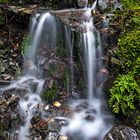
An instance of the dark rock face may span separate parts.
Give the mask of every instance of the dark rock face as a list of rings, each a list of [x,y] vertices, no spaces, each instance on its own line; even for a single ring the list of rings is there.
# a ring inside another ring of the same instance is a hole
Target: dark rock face
[[[5,93],[0,96],[0,140],[5,140],[3,139],[7,138],[7,135],[5,136],[6,131],[8,134],[9,132],[7,131],[11,130],[16,129],[18,126],[21,120],[20,111],[18,104],[19,100],[19,97],[14,95],[14,94],[7,93],[7,94]]]
[[[105,93],[109,93],[109,91],[113,84],[115,78],[112,76],[108,76],[108,77],[105,81],[103,85],[103,89]]]
[[[139,140],[138,136],[135,130],[127,126],[126,126],[118,125],[120,126],[113,127],[107,134],[104,139],[105,140]]]

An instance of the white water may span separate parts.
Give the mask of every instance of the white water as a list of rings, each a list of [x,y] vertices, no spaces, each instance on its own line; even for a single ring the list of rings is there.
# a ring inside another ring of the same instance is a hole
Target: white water
[[[70,136],[72,140],[89,140],[94,139],[99,140],[103,140],[104,137],[106,133],[110,130],[111,126],[111,124],[105,122],[105,119],[110,118],[110,116],[105,114],[105,103],[103,99],[104,94],[102,90],[102,86],[103,82],[105,79],[103,78],[107,75],[104,72],[105,68],[104,70],[103,64],[101,58],[102,58],[102,54],[101,41],[100,34],[93,25],[93,18],[91,18],[91,9],[88,9],[84,14],[84,16],[88,17],[88,20],[84,22],[81,26],[85,29],[85,31],[81,36],[82,41],[84,45],[84,48],[86,72],[87,90],[87,99],[85,100],[77,100],[71,103],[71,107],[75,112],[70,122],[70,124],[62,129],[62,133],[63,133]],[[94,116],[94,120],[90,121],[91,120],[86,120],[85,118],[87,115],[87,111],[93,118]],[[97,1],[96,0],[92,7],[94,9],[95,9]],[[81,106],[81,110],[77,112],[77,107],[78,107]],[[86,102],[86,108],[82,108],[82,107]],[[100,77],[104,75],[106,75],[104,77]]]
[[[30,30],[31,34],[31,46],[30,46],[28,51],[26,55],[25,53],[25,60],[26,66],[25,70],[26,74],[33,75],[39,74],[41,71],[38,66],[37,53],[37,49],[42,46],[45,45],[49,45],[50,49],[51,48],[55,47],[56,37],[56,27],[55,20],[54,16],[53,16],[49,13],[45,13],[40,16],[41,15],[37,14],[31,19],[31,25]]]
[[[45,13],[41,15],[42,16],[36,15],[37,16],[32,18],[32,24],[30,29],[31,31],[31,37],[32,43],[31,41],[31,46],[29,46],[29,51],[25,52],[28,54],[25,54],[25,62],[26,64],[24,70],[24,74],[16,80],[11,83],[12,84],[7,87],[3,87],[5,88],[1,90],[4,91],[14,89],[18,90],[19,89],[23,91],[24,95],[20,95],[20,91],[19,93],[17,93],[20,98],[19,106],[20,105],[22,119],[24,120],[24,124],[22,125],[21,126],[19,131],[18,140],[29,140],[29,131],[30,125],[31,127],[30,121],[35,112],[39,111],[38,110],[36,106],[41,103],[42,103],[41,94],[43,88],[44,82],[44,80],[40,78],[36,78],[39,77],[38,70],[39,72],[38,64],[35,62],[39,61],[37,59],[37,52],[38,48],[44,45],[49,44],[49,47],[55,47],[56,27],[54,17],[49,13]],[[49,39],[51,40],[46,40]]]
[[[111,126],[110,124],[105,123],[104,119],[108,117],[101,109],[104,105],[102,102],[103,101],[101,97],[103,93],[102,90],[102,81],[97,86],[97,82],[100,76],[100,72],[103,68],[101,59],[102,55],[101,44],[100,33],[94,28],[91,16],[91,9],[88,9],[85,14],[89,19],[81,25],[81,26],[86,28],[86,32],[82,33],[83,46],[84,48],[85,59],[86,71],[87,91],[87,99],[83,100],[77,100],[72,103],[71,107],[74,112],[72,119],[70,120],[70,124],[62,129],[62,133],[67,134],[74,135],[73,140],[89,140],[96,137],[96,140],[102,140],[104,136]],[[37,49],[42,45],[42,38],[44,43],[49,42],[50,47],[55,47],[56,31],[56,27],[54,17],[49,13],[44,13],[41,17],[33,18],[33,22],[31,29],[31,36],[33,40],[30,49],[28,53],[25,57],[25,60],[28,64],[26,68],[25,67],[26,74],[18,80],[13,82],[7,89],[16,88],[24,88],[28,91],[27,98],[22,97],[20,103],[21,110],[25,117],[25,121],[23,126],[21,126],[19,134],[19,140],[28,140],[27,136],[29,135],[30,119],[32,118],[35,106],[42,102],[40,96],[42,89],[44,81],[36,78],[37,72],[40,72],[36,65]],[[66,40],[70,55],[69,56],[71,64],[70,66],[71,76],[71,88],[74,84],[74,79],[73,56],[73,43],[74,41],[71,33],[65,28],[66,36]],[[78,112],[75,111],[77,106],[81,106],[86,103],[87,107]],[[85,120],[88,111],[91,116],[95,117],[94,121]],[[32,90],[32,83],[37,83],[36,91]],[[97,1],[96,0],[92,8],[94,9]],[[45,32],[49,33],[46,36]],[[37,20],[40,22],[37,24]],[[49,37],[52,40],[48,40]],[[78,137],[76,137],[77,135],[78,133]],[[80,137],[80,139],[77,138]],[[45,40],[44,38],[45,35]]]
[[[38,110],[34,110],[34,106],[35,108],[39,103],[43,102],[42,101],[40,97],[41,92],[44,84],[44,80],[38,79],[34,77],[26,75],[27,76],[20,77],[17,80],[13,81],[12,82],[10,86],[6,87],[3,88],[2,91],[6,91],[11,89],[15,89],[17,90],[19,89],[24,91],[24,95],[19,95],[21,94],[17,93],[20,98],[20,102],[19,103],[21,111],[20,113],[23,118],[24,122],[24,125],[20,127],[18,138],[18,140],[28,140],[27,136],[29,136],[29,133],[28,133],[30,125],[30,119],[32,118],[33,112]]]
[[[95,63],[96,59],[95,61],[96,56],[95,47],[96,47],[95,44],[95,34],[93,25],[92,21],[92,17],[91,20],[88,22],[84,22],[83,25],[84,25],[86,29],[86,33],[83,33],[84,45],[85,47],[85,51],[86,55],[85,53],[86,58],[87,70],[88,84],[87,82],[88,88],[88,100],[91,101],[93,100],[93,85],[94,81],[92,80],[95,80],[95,65],[96,61]]]
[[[36,75],[39,75],[39,72],[41,72],[38,66],[37,56],[37,52],[38,48],[42,46],[42,45],[49,45],[50,48],[55,47],[56,28],[55,21],[54,17],[49,13],[45,13],[41,15],[40,19],[38,19],[40,15],[35,15],[37,16],[32,18],[31,35],[32,43],[31,41],[31,46],[27,54],[26,55],[25,61],[27,61],[29,65],[28,64],[26,69],[25,67],[26,72],[27,72],[25,76],[22,78],[27,80],[32,79],[31,83],[33,83],[37,84],[36,91],[32,91],[27,95],[26,100],[24,99],[20,101],[20,106],[23,114],[27,114],[27,116],[25,119],[24,125],[20,127],[19,138],[17,139],[22,140],[28,140],[27,136],[29,136],[30,121],[32,117],[37,110],[35,108],[38,104],[42,103],[41,97],[41,92],[44,84],[44,80],[40,80],[36,78]],[[31,77],[27,75],[31,75],[34,74],[34,77]],[[29,92],[31,87],[28,88]],[[37,25],[37,20],[39,20],[38,23]],[[29,83],[30,82],[26,83],[29,84]],[[46,40],[49,39],[51,40]],[[43,44],[42,43],[43,41]]]
[[[74,87],[74,67],[73,64],[74,66],[73,57],[73,47],[74,43],[73,45],[74,41],[74,38],[73,33],[69,30],[71,29],[67,29],[69,28],[65,26],[65,37],[66,45],[68,53],[66,54],[68,54],[67,58],[69,58],[70,62],[70,86],[68,92],[72,91]]]

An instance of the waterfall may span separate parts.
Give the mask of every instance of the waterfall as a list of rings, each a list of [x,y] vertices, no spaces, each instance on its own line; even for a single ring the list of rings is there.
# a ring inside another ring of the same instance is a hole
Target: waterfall
[[[74,65],[73,58],[73,50],[74,40],[74,36],[72,32],[69,30],[71,29],[69,29],[65,26],[64,30],[65,28],[65,34],[66,36],[65,37],[66,47],[68,51],[68,56],[67,56],[70,60],[70,86],[71,90],[69,90],[69,92],[73,90],[74,86],[74,72],[73,63]]]
[[[23,70],[23,75],[17,78],[19,79],[12,81],[10,85],[1,89],[3,92],[8,90],[15,89],[19,89],[24,90],[26,91],[25,95],[20,95],[20,92],[18,93],[20,98],[20,102],[19,103],[21,111],[20,113],[24,122],[20,127],[18,136],[18,140],[28,140],[29,138],[30,121],[34,114],[39,111],[37,107],[38,104],[42,103],[41,94],[43,87],[44,83],[44,79],[42,79],[42,74],[39,65],[38,55],[43,55],[37,53],[39,48],[44,45],[49,45],[50,48],[55,48],[56,32],[55,18],[49,13],[45,13],[41,15],[37,14],[36,15],[32,17],[31,21],[30,34],[31,42],[29,48],[28,46],[28,50],[24,55],[24,60],[25,66]]]
[[[104,69],[103,63],[101,58],[103,54],[102,45],[101,40],[100,33],[93,24],[93,20],[94,20],[91,16],[91,10],[95,9],[97,1],[96,0],[92,7],[93,8],[88,8],[86,12],[82,14],[88,17],[86,21],[81,21],[81,26],[84,30],[80,34],[80,47],[84,55],[82,59],[85,67],[83,67],[85,73],[82,75],[85,75],[85,89],[86,98],[82,99],[76,99],[70,100],[70,107],[73,112],[72,116],[69,120],[69,124],[61,129],[61,133],[69,136],[71,140],[92,140],[90,139],[102,140],[104,136],[111,127],[111,124],[106,121],[110,116],[106,114],[104,108],[105,108],[104,93],[102,90],[103,83],[105,76],[103,75]],[[42,57],[44,52],[40,53],[40,48],[45,45],[45,51],[49,51],[48,47],[49,48],[53,48],[55,50],[57,39],[57,29],[56,20],[54,16],[47,12],[42,14],[36,14],[31,20],[32,25],[30,26],[31,36],[30,34],[31,42],[27,54],[24,54],[25,62],[25,66],[23,71],[23,75],[16,80],[12,82],[12,84],[3,90],[7,90],[13,88],[23,88],[27,91],[26,95],[18,95],[22,97],[21,98],[20,103],[21,113],[24,117],[24,123],[20,125],[18,140],[28,140],[30,134],[29,132],[31,120],[35,113],[39,111],[36,107],[39,104],[43,102],[41,98],[41,93],[43,88],[44,82],[42,71],[40,67]],[[65,42],[65,46],[68,52],[67,56],[69,61],[70,67],[70,74],[69,87],[68,92],[72,94],[75,82],[74,56],[74,33],[69,29],[65,25],[64,30]],[[42,116],[43,111],[38,113]],[[47,62],[52,58],[47,58]],[[87,1],[85,3],[87,6]],[[67,63],[64,62],[60,64]],[[58,55],[57,57],[58,61]],[[61,81],[61,79],[58,80]]]
[[[26,63],[25,73],[31,75],[33,73],[35,75],[40,73],[41,71],[38,66],[37,53],[37,49],[41,46],[46,44],[51,48],[55,47],[56,34],[56,30],[55,19],[51,14],[47,12],[47,13],[42,14],[41,16],[37,15],[34,15],[36,16],[32,18],[31,24],[32,24],[30,28],[31,28],[31,46],[30,46],[28,51],[26,55],[25,53],[25,61],[27,64]],[[38,21],[36,20],[39,20],[39,23]],[[38,24],[36,23],[38,22]],[[41,77],[41,74],[40,75]]]
[[[28,95],[28,99],[26,100],[22,100],[20,103],[21,110],[22,110],[24,114],[27,112],[27,116],[25,120],[25,125],[20,127],[19,140],[24,140],[28,139],[27,136],[29,136],[30,121],[33,116],[34,112],[39,111],[34,108],[39,104],[42,103],[41,97],[41,92],[43,87],[44,81],[43,79],[37,79],[36,76],[38,76],[42,77],[42,73],[40,74],[41,71],[38,65],[37,55],[38,48],[45,44],[49,45],[50,49],[51,48],[55,47],[56,29],[55,20],[53,16],[49,13],[44,13],[43,15],[42,13],[37,25],[37,18],[39,18],[38,16],[32,18],[31,33],[31,47],[30,45],[29,50],[25,56],[26,56],[25,61],[27,61],[28,65],[26,69],[25,67],[25,72],[26,72],[24,77],[30,77],[25,80],[27,80],[32,79],[31,83],[37,83],[36,91],[35,92],[31,91]],[[35,66],[33,68],[35,69],[30,68],[31,66],[31,65]],[[33,75],[31,78],[30,76],[33,74]],[[30,92],[30,88],[29,86],[29,90]],[[22,81],[21,85],[23,83]],[[27,84],[29,84],[28,82]],[[19,81],[18,82],[19,84]]]
[[[88,75],[87,77],[88,81],[87,86],[88,84],[88,100],[93,100],[93,85],[95,78],[95,61],[96,55],[95,46],[96,48],[95,43],[95,32],[94,32],[92,19],[88,22],[84,22],[84,25],[87,31],[85,32],[87,33],[83,33],[84,42],[85,50],[86,61],[87,69],[87,75]]]
[[[75,111],[69,125],[66,127],[64,127],[61,132],[67,135],[73,140],[92,140],[90,139],[102,140],[107,132],[108,132],[112,125],[105,120],[110,119],[111,119],[111,115],[110,117],[103,108],[106,106],[104,98],[104,93],[102,90],[103,83],[106,77],[106,74],[104,73],[105,69],[103,65],[102,59],[103,51],[101,45],[101,40],[100,33],[95,27],[93,24],[93,20],[94,20],[91,16],[90,11],[91,13],[91,9],[88,9],[83,15],[89,17],[88,20],[83,22],[81,26],[84,30],[84,31],[81,35],[81,47],[84,47],[83,52],[84,56],[85,68],[84,66],[85,72],[85,79],[87,87],[87,93],[86,95],[87,99],[74,100],[71,104],[71,108]],[[92,7],[94,9],[97,2],[96,0]]]

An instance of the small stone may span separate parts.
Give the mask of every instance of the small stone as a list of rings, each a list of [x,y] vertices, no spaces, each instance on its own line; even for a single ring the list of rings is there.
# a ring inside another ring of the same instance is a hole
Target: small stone
[[[49,111],[49,105],[46,105],[44,109],[47,111],[48,109]]]
[[[58,133],[53,131],[54,132],[49,132],[49,133],[45,140],[58,140],[56,139],[60,136],[59,135]]]
[[[0,44],[2,47],[3,43],[0,39]]]
[[[88,0],[78,0],[78,6],[81,8],[83,8],[87,6]]]
[[[64,135],[60,135],[58,140],[68,140],[68,137]]]
[[[50,78],[49,80],[48,78],[48,84],[47,82],[48,88],[52,88],[53,86],[54,80]]]
[[[59,131],[60,129],[60,125],[53,119],[55,118],[51,118],[50,120],[49,118],[48,125],[48,129],[52,131]]]
[[[85,116],[85,120],[92,122],[95,120],[95,116],[94,116],[90,114],[89,114]]]
[[[33,70],[37,68],[36,67],[32,61],[30,59],[27,63],[27,68],[28,66],[29,70]]]
[[[10,81],[0,80],[0,85],[9,85],[10,83]]]
[[[63,126],[68,126],[69,124],[70,119],[69,121],[67,118],[61,117],[55,117],[54,120],[58,123]]]
[[[13,80],[14,79],[13,76],[6,74],[2,74],[3,79],[6,80]]]
[[[71,93],[73,98],[78,99],[80,98],[80,96],[77,92],[73,91]]]

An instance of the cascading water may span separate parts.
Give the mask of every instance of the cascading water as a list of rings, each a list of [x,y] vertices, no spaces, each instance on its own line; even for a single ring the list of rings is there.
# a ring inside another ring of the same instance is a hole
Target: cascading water
[[[72,101],[71,110],[74,112],[72,117],[69,121],[69,125],[63,127],[61,132],[69,136],[73,140],[92,140],[90,139],[102,140],[104,136],[111,126],[106,120],[108,119],[108,115],[106,115],[104,110],[105,102],[103,98],[102,84],[106,75],[103,74],[105,70],[102,64],[103,64],[101,59],[102,53],[100,34],[93,25],[93,20],[91,17],[91,9],[87,9],[83,16],[87,17],[87,21],[84,21],[81,26],[85,30],[81,34],[81,38],[82,42],[81,47],[83,47],[84,53],[83,51],[84,57],[85,75],[85,79],[87,87],[86,92],[87,90],[87,95],[86,99],[81,99]],[[41,70],[38,66],[40,65],[40,61],[42,61],[41,53],[39,58],[37,53],[42,45],[44,46],[47,52],[48,45],[50,49],[51,48],[55,47],[56,43],[56,24],[54,16],[49,13],[43,13],[42,15],[38,14],[32,18],[31,35],[31,40],[32,40],[30,45],[29,50],[25,56],[25,67],[23,71],[24,75],[3,90],[13,89],[11,88],[21,89],[21,88],[26,90],[26,95],[21,95],[20,105],[21,111],[22,116],[24,116],[24,124],[20,128],[19,133],[18,140],[28,140],[30,124],[31,119],[35,113],[39,110],[35,107],[39,104],[42,103],[41,94],[44,82],[41,78],[43,77]],[[73,63],[74,59],[73,57],[74,45],[74,37],[72,32],[65,26],[65,44],[69,52],[68,54],[68,58],[70,62],[70,88],[73,88],[75,83],[74,74],[74,67]],[[97,2],[96,0],[92,8],[94,9]],[[68,91],[71,92],[74,90],[72,89]],[[45,61],[50,61],[48,60],[42,60]]]
[[[29,77],[28,76],[28,75],[32,75],[33,72],[34,76],[40,75],[39,74],[40,70],[38,66],[38,61],[36,61],[37,57],[37,49],[44,44],[46,44],[47,43],[51,48],[55,46],[55,41],[56,29],[54,17],[49,13],[45,13],[43,14],[42,14],[39,20],[39,21],[38,25],[36,22],[37,22],[34,17],[32,18],[31,35],[32,39],[31,46],[29,49],[28,53],[26,55],[25,53],[26,57],[25,61],[30,62],[30,63],[25,70],[27,70],[26,73],[25,77]],[[21,110],[22,110],[25,115],[27,112],[27,116],[25,120],[25,125],[20,127],[19,140],[26,140],[29,133],[30,121],[33,116],[33,112],[34,114],[36,110],[37,111],[35,108],[38,104],[42,103],[42,101],[40,96],[43,87],[44,81],[45,80],[40,80],[34,77],[30,77],[26,79],[27,81],[31,79],[31,83],[37,83],[36,91],[34,93],[33,91],[28,94],[27,100],[22,100],[20,103]],[[34,65],[33,69],[31,68],[30,70],[30,66],[33,65]],[[48,35],[50,40],[48,42]],[[46,37],[43,36],[46,35]],[[29,83],[30,82],[26,83],[29,84]],[[30,90],[31,86],[29,89]],[[51,31],[51,35],[50,33]]]
[[[14,81],[12,81],[11,85],[2,89],[3,92],[8,90],[15,89],[17,90],[18,89],[25,91],[26,94],[24,95],[17,95],[20,96],[20,101],[19,103],[21,111],[21,116],[23,117],[24,123],[25,124],[21,125],[18,136],[18,140],[25,140],[29,139],[29,135],[30,121],[33,116],[34,113],[38,111],[36,107],[38,104],[42,103],[41,94],[42,88],[43,90],[44,80],[40,78],[42,77],[40,73],[39,75],[40,70],[38,66],[39,65],[37,60],[37,51],[39,47],[45,44],[48,44],[50,48],[51,47],[55,47],[55,43],[56,27],[54,17],[49,13],[45,13],[40,16],[41,15],[36,15],[36,17],[33,17],[31,23],[32,23],[31,28],[31,40],[32,40],[28,51],[24,54],[25,66],[23,71],[23,75],[18,79]],[[49,35],[49,39],[48,37]]]
[[[74,41],[74,37],[72,32],[65,26],[65,30],[66,38],[65,40],[68,51],[68,54],[70,54],[66,57],[70,59],[70,86],[71,90],[69,90],[69,92],[73,90],[74,84],[74,74],[73,59],[73,47],[74,43],[73,45]]]
[[[37,55],[37,49],[41,46],[45,44],[46,44],[51,48],[53,48],[55,46],[56,34],[56,29],[55,20],[53,16],[49,13],[45,13],[41,15],[41,18],[39,14],[36,14],[35,17],[32,18],[31,24],[32,24],[30,28],[31,28],[31,46],[28,51],[26,55],[25,53],[25,61],[27,61],[27,67],[25,69],[26,75],[28,72],[30,76],[31,75],[30,70],[33,70],[34,68],[34,74],[38,74],[42,71],[38,68],[40,67],[37,67],[39,62],[36,61]],[[39,20],[39,23],[38,21],[36,20]],[[38,22],[38,24],[36,23]]]
[[[88,99],[89,101],[93,99],[93,85],[94,81],[93,81],[95,78],[95,61],[94,63],[96,56],[95,52],[96,54],[94,47],[95,49],[95,32],[92,31],[94,30],[92,24],[93,24],[92,22],[92,18],[90,22],[86,22],[82,25],[84,25],[86,29],[86,33],[83,33],[84,42],[85,50],[85,55],[87,60],[86,61],[87,66],[88,84],[87,82],[88,88]]]
[[[111,119],[109,115],[105,114],[105,110],[104,109],[105,107],[104,94],[102,90],[103,81],[104,81],[107,74],[102,62],[102,54],[101,41],[100,34],[93,25],[93,18],[91,18],[91,9],[88,9],[84,14],[84,16],[88,17],[86,21],[81,25],[85,32],[81,34],[81,41],[84,45],[84,50],[86,71],[85,76],[86,74],[87,88],[87,99],[85,100],[77,100],[76,102],[72,103],[71,107],[75,112],[71,121],[69,125],[63,129],[62,128],[62,133],[69,135],[72,140],[92,140],[90,139],[102,140],[105,135],[111,127],[111,123],[107,123],[107,118]],[[96,5],[97,1],[96,0],[92,7],[94,9]]]

